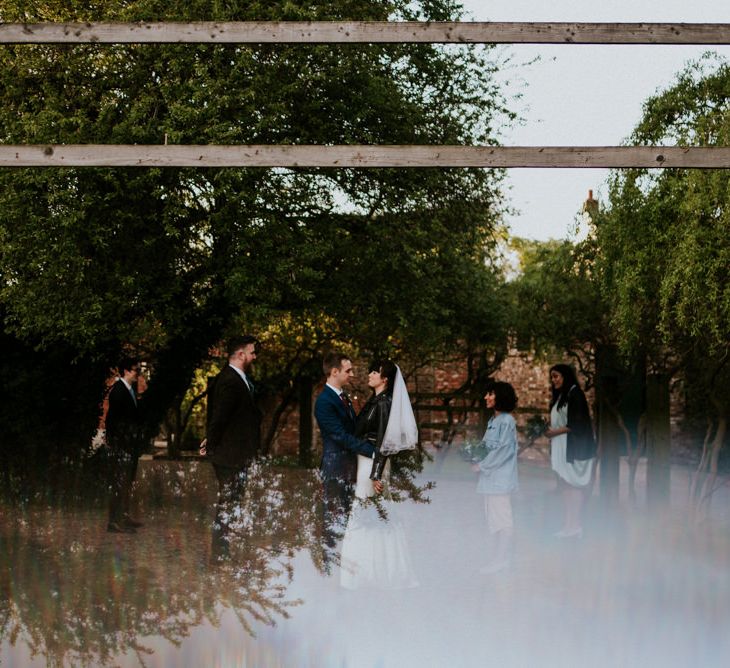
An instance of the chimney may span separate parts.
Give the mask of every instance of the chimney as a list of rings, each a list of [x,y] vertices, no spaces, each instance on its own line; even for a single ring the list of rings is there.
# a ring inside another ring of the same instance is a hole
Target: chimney
[[[585,200],[582,211],[587,214],[591,219],[595,219],[597,213],[599,208],[599,201],[593,198],[593,190],[589,188],[588,194],[588,198]]]

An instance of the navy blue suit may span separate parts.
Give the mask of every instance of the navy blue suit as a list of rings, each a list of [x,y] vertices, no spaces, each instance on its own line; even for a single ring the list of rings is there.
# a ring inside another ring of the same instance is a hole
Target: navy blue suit
[[[323,531],[325,543],[329,548],[334,548],[339,533],[338,526],[343,527],[351,506],[357,471],[357,453],[371,458],[374,454],[374,445],[355,436],[355,413],[349,402],[347,407],[333,389],[326,385],[315,402],[315,416],[321,432],[323,441],[323,453],[320,468],[323,484],[324,505],[323,510]]]
[[[356,478],[357,464],[357,454],[372,457],[374,453],[374,447],[370,442],[355,437],[355,414],[351,404],[346,409],[343,402],[334,390],[326,385],[318,397],[315,404],[315,415],[323,438],[323,452],[320,469],[323,479],[329,479],[336,478],[345,481],[354,482]]]

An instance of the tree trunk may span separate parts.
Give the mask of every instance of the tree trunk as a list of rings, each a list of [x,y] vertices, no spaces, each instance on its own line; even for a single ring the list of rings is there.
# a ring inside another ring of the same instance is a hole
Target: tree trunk
[[[167,449],[169,458],[176,458],[180,457],[182,434],[183,429],[181,424],[182,420],[181,407],[182,400],[176,397],[175,401],[168,414],[171,419],[168,422]]]
[[[635,447],[629,450],[627,459],[628,461],[629,474],[628,487],[630,504],[632,508],[636,508],[637,504],[636,487],[635,483],[638,466],[642,454],[646,452],[646,417],[644,412],[637,423]]]
[[[313,423],[312,416],[313,381],[310,377],[301,376],[298,383],[299,387],[299,464],[303,467],[310,467],[312,463]]]
[[[670,410],[669,377],[664,374],[649,374],[647,378],[646,391],[646,436],[647,458],[647,500],[649,508],[655,510],[664,507],[669,500],[670,488]]]
[[[719,455],[724,441],[727,429],[727,419],[725,415],[719,415],[717,429],[714,436],[710,450],[709,465],[709,473],[705,478],[700,497],[698,516],[698,520],[705,520],[709,512],[709,506],[712,493],[713,493],[717,476]]]
[[[281,417],[293,400],[296,393],[296,387],[293,383],[289,388],[286,389],[273,413],[269,427],[262,441],[262,454],[270,454],[272,450],[273,442],[276,435]]]
[[[620,445],[624,437],[617,418],[620,399],[619,380],[619,366],[615,349],[611,347],[602,347],[596,351],[596,374],[595,395],[598,447],[600,462],[600,497],[605,508],[615,508],[618,504],[619,482],[619,467]]]
[[[710,452],[710,444],[712,440],[714,425],[713,419],[707,416],[707,426],[703,441],[701,457],[696,469],[691,477],[688,496],[689,502],[690,518],[693,520],[699,520],[701,497],[700,493],[703,487],[702,482],[706,479],[709,462]]]

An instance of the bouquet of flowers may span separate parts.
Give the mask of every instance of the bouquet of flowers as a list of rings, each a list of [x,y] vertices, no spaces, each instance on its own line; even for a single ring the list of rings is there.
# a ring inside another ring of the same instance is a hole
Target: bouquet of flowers
[[[530,442],[534,441],[545,433],[549,426],[548,421],[542,416],[538,414],[535,414],[528,419],[525,426],[525,434]]]
[[[476,441],[468,440],[463,443],[460,452],[462,458],[469,463],[477,463],[481,461],[486,457],[488,450],[486,443],[482,440]]]

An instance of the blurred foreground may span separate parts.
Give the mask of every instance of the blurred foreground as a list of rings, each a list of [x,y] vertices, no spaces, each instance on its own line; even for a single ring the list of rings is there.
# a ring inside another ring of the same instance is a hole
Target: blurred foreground
[[[218,558],[211,533],[216,487],[213,471],[205,462],[141,462],[135,498],[137,514],[146,524],[135,536],[106,533],[106,505],[9,503],[0,506],[0,666],[294,666],[298,667],[523,666],[725,666],[730,658],[726,621],[730,616],[730,491],[725,483],[716,492],[708,518],[701,525],[690,522],[685,507],[689,472],[678,467],[672,470],[672,499],[662,516],[649,516],[644,509],[642,475],[638,476],[638,508],[631,509],[624,489],[619,512],[602,512],[598,497],[592,497],[586,513],[584,539],[561,540],[551,537],[560,524],[560,500],[551,471],[535,462],[520,463],[521,490],[514,499],[516,534],[515,562],[512,570],[488,576],[477,573],[486,560],[489,544],[481,497],[475,493],[475,477],[455,453],[437,453],[418,481],[436,480],[429,505],[405,501],[398,507],[421,586],[401,591],[346,591],[339,586],[339,566],[320,547],[318,523],[318,483],[313,471],[265,467],[252,474],[241,532],[225,558]]]

